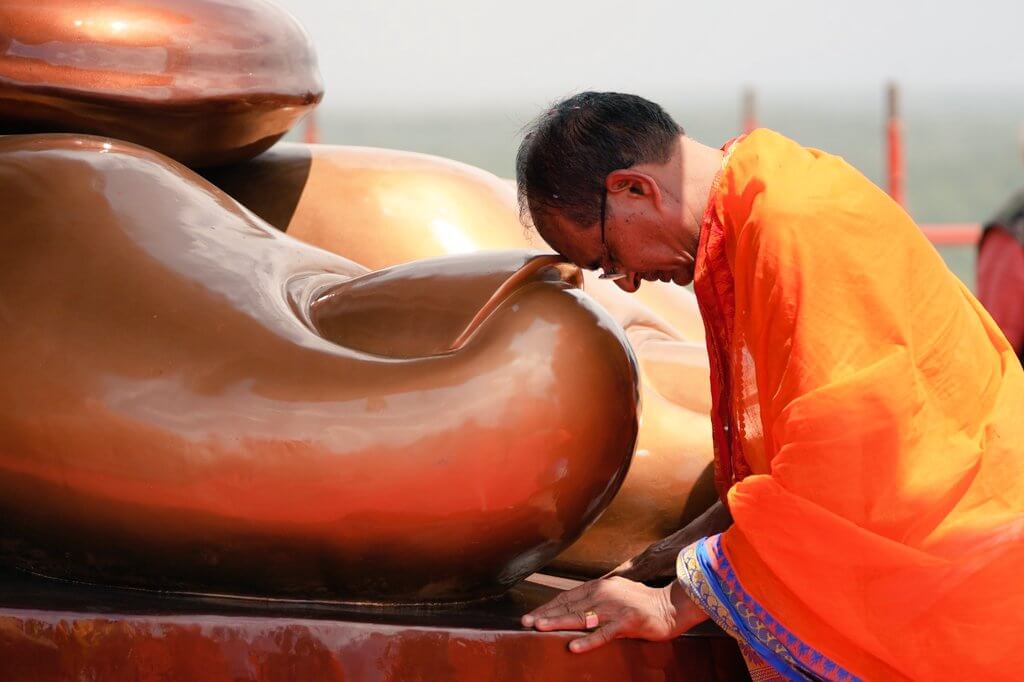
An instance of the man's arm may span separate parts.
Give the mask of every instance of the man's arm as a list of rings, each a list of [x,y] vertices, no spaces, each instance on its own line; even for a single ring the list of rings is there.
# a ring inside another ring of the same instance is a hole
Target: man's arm
[[[619,576],[635,581],[653,584],[667,584],[676,577],[676,558],[681,550],[701,538],[725,531],[732,523],[732,518],[726,506],[720,501],[716,501],[711,507],[684,528],[653,544],[635,557],[627,561],[609,573],[605,577]]]

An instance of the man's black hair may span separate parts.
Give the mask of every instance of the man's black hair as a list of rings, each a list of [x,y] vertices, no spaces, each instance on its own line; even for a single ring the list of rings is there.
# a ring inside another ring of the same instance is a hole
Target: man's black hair
[[[516,158],[516,171],[520,211],[524,219],[535,214],[556,210],[580,225],[589,226],[599,220],[600,204],[606,178],[612,171],[646,163],[664,163],[669,160],[678,136],[685,132],[661,106],[638,96],[620,93],[587,91],[570,97],[556,104],[542,114],[527,127]]]

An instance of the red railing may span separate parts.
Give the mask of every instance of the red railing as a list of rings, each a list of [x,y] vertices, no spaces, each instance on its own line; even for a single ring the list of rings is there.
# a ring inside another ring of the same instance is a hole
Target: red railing
[[[894,83],[890,83],[887,88],[886,106],[887,112],[884,135],[888,192],[892,198],[901,205],[905,205],[904,160],[899,87]],[[973,223],[924,224],[920,228],[934,245],[953,246],[957,245],[968,246],[976,245],[981,235],[981,226]],[[742,113],[740,124],[744,132],[749,132],[757,126],[756,96],[753,87],[746,87],[742,93],[741,108]]]
[[[952,223],[948,224],[942,224],[922,225],[921,228],[927,238],[935,245],[976,245],[981,235],[981,225],[972,223]]]

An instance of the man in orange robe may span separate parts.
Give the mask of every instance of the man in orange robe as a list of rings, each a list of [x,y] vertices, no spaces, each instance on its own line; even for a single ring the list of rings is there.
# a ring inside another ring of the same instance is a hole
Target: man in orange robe
[[[539,118],[521,145],[517,167],[522,205],[548,244],[578,265],[601,269],[629,292],[647,278],[694,284],[706,328],[711,374],[717,483],[724,504],[605,579],[585,584],[524,617],[524,625],[544,630],[570,628],[594,630],[572,644],[573,651],[586,651],[617,637],[668,638],[709,617],[738,639],[755,679],[1012,679],[1024,670],[1024,373],[1003,333],[899,206],[841,158],[801,146],[770,130],[757,130],[717,151],[688,138],[660,107],[636,96],[586,92],[558,104]],[[628,578],[654,578],[670,556],[676,559],[676,579],[666,588],[649,588]]]

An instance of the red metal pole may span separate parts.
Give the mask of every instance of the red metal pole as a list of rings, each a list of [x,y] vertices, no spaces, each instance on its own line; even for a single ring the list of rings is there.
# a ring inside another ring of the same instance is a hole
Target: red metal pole
[[[888,189],[891,197],[902,206],[905,206],[904,183],[904,167],[902,133],[902,125],[899,112],[899,89],[895,83],[890,83],[888,87],[888,112],[886,132],[887,140]]]
[[[316,118],[316,113],[315,110],[308,114],[305,122],[304,131],[304,142],[308,144],[315,144],[319,142],[319,131]]]
[[[743,93],[742,102],[743,117],[742,120],[742,128],[744,133],[748,133],[758,127],[756,112],[756,96],[753,87],[746,87]]]

